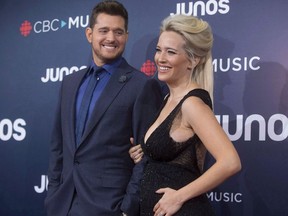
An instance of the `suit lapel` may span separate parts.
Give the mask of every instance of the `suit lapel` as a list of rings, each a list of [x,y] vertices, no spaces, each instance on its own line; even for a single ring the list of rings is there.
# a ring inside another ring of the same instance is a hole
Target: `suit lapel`
[[[68,124],[71,139],[71,143],[73,143],[74,144],[69,146],[73,148],[72,150],[75,151],[76,145],[76,138],[75,134],[76,122],[76,102],[78,90],[89,68],[89,67],[85,69],[84,68],[84,72],[77,72],[73,78],[74,79],[70,80],[70,86],[71,92],[69,92],[70,97],[69,98],[67,103],[69,104],[68,106],[69,110],[67,113],[71,114],[70,115],[67,119],[71,119],[72,121],[69,123]],[[74,87],[72,86],[73,84],[74,86]]]
[[[89,121],[83,135],[80,145],[87,137],[91,132],[93,128],[97,125],[106,111],[125,85],[129,80],[132,75],[133,68],[128,65],[126,61],[124,61],[120,66],[118,70],[113,73],[110,79],[98,100],[92,113]]]

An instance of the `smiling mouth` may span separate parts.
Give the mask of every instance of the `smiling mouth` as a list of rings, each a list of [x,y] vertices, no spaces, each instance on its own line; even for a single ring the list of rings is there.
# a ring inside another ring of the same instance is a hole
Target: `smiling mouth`
[[[101,46],[107,49],[111,49],[109,50],[115,49],[118,47],[114,45],[103,45]]]
[[[162,71],[166,71],[170,69],[169,67],[159,66],[159,69]]]

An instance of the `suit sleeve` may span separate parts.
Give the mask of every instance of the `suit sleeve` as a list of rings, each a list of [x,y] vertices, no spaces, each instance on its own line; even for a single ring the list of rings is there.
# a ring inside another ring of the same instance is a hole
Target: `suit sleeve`
[[[61,94],[59,94],[58,105],[57,103],[56,113],[54,121],[54,125],[53,127],[50,145],[49,154],[49,158],[48,179],[48,189],[47,196],[45,200],[45,205],[53,193],[58,187],[61,182],[62,166],[62,152],[63,154],[62,148],[61,117],[61,104],[60,106],[61,100]]]
[[[162,94],[161,87],[156,79],[148,79],[145,84],[135,103],[134,107],[133,118],[133,126],[134,142],[138,144],[143,142],[144,136],[146,131],[151,124],[155,117],[162,102],[163,98]],[[135,216],[139,215],[139,196],[140,182],[142,177],[143,171],[145,164],[145,158],[138,163],[134,166],[133,173],[129,183],[126,191],[126,195],[123,200],[121,210],[129,216]]]

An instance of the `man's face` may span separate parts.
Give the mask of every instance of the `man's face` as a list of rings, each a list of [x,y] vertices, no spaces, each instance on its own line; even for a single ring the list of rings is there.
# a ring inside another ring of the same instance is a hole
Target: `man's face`
[[[100,13],[97,17],[96,23],[93,28],[86,28],[86,36],[88,41],[92,46],[92,52],[94,61],[98,67],[102,65],[112,61],[121,56],[124,51],[125,47],[128,37],[128,33],[125,29],[125,23],[124,19],[120,16],[112,16],[104,13]]]

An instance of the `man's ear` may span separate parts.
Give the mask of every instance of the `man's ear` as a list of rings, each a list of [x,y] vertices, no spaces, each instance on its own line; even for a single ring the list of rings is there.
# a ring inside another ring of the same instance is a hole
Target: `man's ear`
[[[126,37],[126,43],[128,41],[129,33],[127,30]]]
[[[91,43],[92,43],[92,29],[89,27],[87,27],[85,31],[86,37],[88,42]]]

